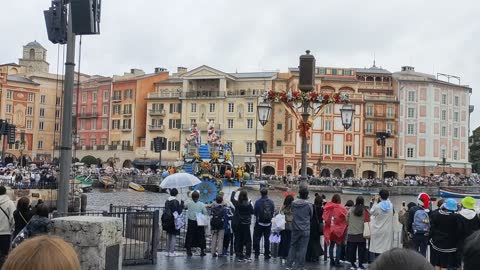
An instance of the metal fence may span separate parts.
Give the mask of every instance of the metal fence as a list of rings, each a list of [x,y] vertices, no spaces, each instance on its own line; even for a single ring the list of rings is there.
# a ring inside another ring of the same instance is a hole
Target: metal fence
[[[0,186],[7,186],[11,188],[12,189],[57,189],[59,185],[55,182],[37,182],[39,183],[33,182],[14,182],[11,180],[0,180]]]
[[[147,264],[157,264],[157,258],[159,225],[159,211],[157,210],[152,211],[141,209],[132,208],[126,209],[110,205],[110,212],[105,211],[103,212],[67,213],[68,216],[82,215],[91,216],[103,216],[120,218],[122,221],[123,237],[122,250],[123,258],[122,265]]]

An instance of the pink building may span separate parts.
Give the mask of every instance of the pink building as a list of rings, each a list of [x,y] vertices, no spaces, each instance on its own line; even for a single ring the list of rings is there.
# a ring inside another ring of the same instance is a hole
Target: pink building
[[[80,84],[79,94],[75,87],[73,99],[76,113],[76,125],[79,137],[77,148],[88,150],[103,150],[108,143],[109,134],[110,104],[112,78],[99,76],[95,76],[91,79]]]
[[[469,161],[469,150],[468,146],[470,114],[473,110],[473,106],[470,106],[470,96],[472,92],[472,88],[460,84],[460,78],[454,76],[446,75],[450,82],[439,80],[445,74],[437,74],[437,76],[416,72],[413,67],[402,67],[402,71],[394,73],[395,83],[395,90],[400,102],[399,108],[399,159],[405,159],[405,175],[419,175],[423,176],[438,175],[444,172],[471,175],[471,165]]]

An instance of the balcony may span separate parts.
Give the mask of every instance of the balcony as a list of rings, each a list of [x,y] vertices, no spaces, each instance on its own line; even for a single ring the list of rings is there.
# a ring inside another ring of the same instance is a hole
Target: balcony
[[[191,90],[187,92],[183,92],[181,97],[189,99],[204,99],[219,98],[223,98],[225,97],[225,93],[218,90]]]
[[[162,125],[149,125],[149,131],[164,131],[164,126]]]
[[[81,118],[96,118],[97,116],[97,112],[91,112],[89,113],[83,112],[81,113],[80,113],[78,117]]]
[[[392,102],[397,102],[397,97],[392,95],[378,95],[380,96],[374,95],[365,95],[364,98],[365,101],[369,101]]]
[[[159,110],[157,109],[150,109],[149,111],[149,115],[152,116],[165,116],[165,112],[166,113],[164,109]]]
[[[175,99],[180,97],[180,92],[174,91],[176,92],[153,92],[148,94],[147,99],[151,100],[158,99]]]
[[[112,96],[112,99],[111,99],[113,103],[116,103],[121,102],[122,99],[121,96]]]
[[[359,89],[378,90],[392,90],[393,88],[390,82],[368,82],[360,82],[359,85]]]
[[[252,98],[260,96],[260,91],[256,90],[250,90],[252,89],[245,90],[242,89],[238,90],[227,90],[227,97],[244,97],[249,98],[247,97],[252,97]]]
[[[123,126],[121,129],[122,132],[130,132],[132,130],[130,126]]]
[[[132,115],[132,111],[130,110],[128,111],[124,111],[123,110],[122,115],[126,117],[131,117]]]

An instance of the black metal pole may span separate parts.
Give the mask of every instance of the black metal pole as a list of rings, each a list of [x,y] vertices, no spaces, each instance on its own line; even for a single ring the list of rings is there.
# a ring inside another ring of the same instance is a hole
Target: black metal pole
[[[159,169],[161,169],[162,157],[162,149],[160,149],[159,156]]]
[[[7,165],[5,163],[5,140],[7,139],[7,135],[3,134],[0,136],[3,136],[2,141],[2,156],[1,154],[2,162],[3,166]]]
[[[65,80],[63,98],[64,102],[63,111],[62,135],[60,155],[60,174],[57,204],[58,213],[68,213],[68,199],[70,175],[72,159],[72,111],[73,99],[72,97],[74,84],[75,48],[75,35],[72,31],[72,24],[71,5],[68,13],[67,44],[67,57],[65,65]]]

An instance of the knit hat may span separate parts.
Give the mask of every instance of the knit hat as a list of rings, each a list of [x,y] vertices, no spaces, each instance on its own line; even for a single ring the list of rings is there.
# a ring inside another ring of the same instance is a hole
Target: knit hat
[[[466,198],[462,199],[461,203],[464,208],[468,209],[475,210],[475,199],[471,197],[464,197]]]
[[[456,211],[457,209],[457,203],[453,198],[452,200],[451,198],[446,200],[444,205],[442,206],[446,209],[452,211]]]
[[[430,199],[429,195],[426,193],[420,193],[417,199],[419,205],[423,207],[424,209],[428,209],[429,205]]]

